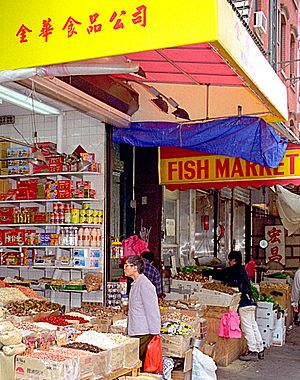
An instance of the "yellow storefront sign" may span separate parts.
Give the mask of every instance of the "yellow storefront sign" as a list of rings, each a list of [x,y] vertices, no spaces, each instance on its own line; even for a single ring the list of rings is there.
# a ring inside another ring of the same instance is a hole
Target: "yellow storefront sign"
[[[160,157],[160,183],[166,185],[184,185],[212,183],[225,185],[231,183],[247,182],[247,186],[256,186],[257,181],[264,181],[265,185],[270,185],[269,181],[274,181],[279,184],[283,180],[291,180],[291,184],[296,180],[300,181],[300,149],[287,149],[283,159],[277,168],[269,168],[238,158],[216,155],[207,155],[195,152],[195,155],[190,154],[184,157],[180,150],[178,155],[174,154],[174,157],[164,157],[163,148],[161,148]]]
[[[186,3],[172,0],[159,1],[155,0],[118,0],[114,1],[94,0],[75,0],[65,3],[57,0],[6,1],[1,8],[0,19],[0,46],[2,53],[0,64],[0,70],[7,70],[31,67],[110,56],[174,46],[213,41],[217,39],[217,18],[218,0],[190,0]]]

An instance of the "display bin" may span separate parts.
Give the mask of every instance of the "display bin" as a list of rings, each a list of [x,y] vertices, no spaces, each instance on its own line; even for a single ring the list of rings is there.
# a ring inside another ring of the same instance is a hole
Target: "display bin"
[[[15,380],[29,380],[27,379],[42,380],[46,379],[49,380],[80,380],[79,358],[69,358],[61,362],[57,362],[49,360],[42,360],[34,358],[27,356],[16,356],[15,367]]]
[[[125,341],[124,346],[124,368],[130,368],[135,366],[139,361],[139,338],[129,338]]]
[[[190,334],[173,336],[165,334],[161,334],[162,352],[164,356],[173,357],[177,357],[181,358],[185,356],[186,351],[188,351],[190,347],[190,343],[192,335]]]
[[[122,344],[120,345],[109,350],[108,350],[110,353],[110,368],[111,372],[115,371],[119,369],[123,368],[124,360],[124,354],[125,350],[124,348],[124,344]]]
[[[94,354],[92,354],[93,360],[93,369],[94,375],[96,379],[100,378],[110,373],[111,372],[110,361],[110,351],[102,351],[102,352]]]
[[[193,296],[199,299],[199,302],[204,305],[213,306],[220,306],[225,307],[229,306],[234,307],[238,305],[240,301],[241,293],[236,293],[232,295],[229,294],[203,288],[196,292],[195,292]]]
[[[175,292],[179,292],[180,290],[185,291],[189,291],[194,292],[192,291],[197,291],[202,288],[202,283],[200,282],[184,280],[171,279],[170,283],[170,287],[171,291]]]

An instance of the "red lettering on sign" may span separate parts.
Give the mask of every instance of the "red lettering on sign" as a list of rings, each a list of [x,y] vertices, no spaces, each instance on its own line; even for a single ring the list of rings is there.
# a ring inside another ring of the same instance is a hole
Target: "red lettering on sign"
[[[89,16],[90,21],[91,25],[89,27],[88,25],[87,31],[89,34],[93,32],[96,33],[101,31],[102,29],[102,24],[95,24],[99,16],[99,14],[97,13],[94,14]]]
[[[27,27],[26,27],[23,23],[16,34],[17,37],[20,37],[20,43],[28,42],[27,37],[27,33],[31,33],[33,31]]]
[[[276,229],[276,227],[273,227],[272,229],[267,232],[268,237],[269,235],[269,239],[268,241],[273,244],[276,243],[281,243],[281,240],[279,238],[282,232],[280,229]]]
[[[236,158],[234,161],[233,168],[231,173],[231,177],[234,177],[236,173],[237,175],[238,173],[239,177],[243,177],[244,176],[242,166],[239,158]]]
[[[66,22],[62,30],[65,30],[67,27],[68,33],[68,38],[72,37],[73,34],[77,34],[77,31],[75,29],[75,24],[80,25],[81,25],[81,22],[78,21],[71,17],[69,17]]]
[[[300,156],[298,155],[300,154],[291,154],[287,153],[285,156],[288,160],[289,158],[289,174],[295,174],[295,158]]]
[[[123,29],[124,27],[124,25],[121,19],[121,17],[125,15],[126,13],[126,11],[122,10],[119,17],[116,21],[113,28],[114,30]],[[116,19],[117,15],[117,12],[114,11],[110,19],[110,22],[112,22]]]
[[[41,37],[45,38],[45,42],[48,42],[48,36],[51,35],[54,29],[51,24],[50,25],[51,20],[49,17],[47,20],[43,20],[43,26],[39,35],[39,37]]]
[[[284,165],[284,164],[282,161],[278,166],[278,168],[274,168],[274,172],[273,170],[274,175],[284,175],[284,172],[283,171],[279,171],[279,167],[285,166]]]
[[[172,181],[173,179],[173,173],[176,172],[177,172],[177,163],[175,162],[168,162],[168,180]]]
[[[257,170],[257,164],[247,161],[245,161],[246,165],[246,176],[251,176],[249,175],[256,176],[258,175]]]
[[[225,176],[225,177],[229,177],[229,158],[225,158],[223,164],[222,161],[220,159],[216,159],[216,178],[221,178]]]
[[[195,162],[190,160],[191,161],[186,161],[184,164],[184,169],[185,173],[184,174],[184,178],[187,180],[191,180],[195,178],[196,171],[195,170]]]
[[[210,177],[209,176],[209,161],[207,160],[197,160],[197,179],[206,178]],[[202,173],[204,173],[204,176],[202,176]],[[200,163],[204,162],[203,163],[203,164]]]
[[[140,24],[140,26],[145,27],[147,22],[146,15],[147,7],[144,5],[142,5],[136,8],[137,11],[136,12],[132,14],[132,22],[135,24]]]
[[[272,170],[270,168],[259,165],[259,175],[262,176],[271,176],[272,174]]]
[[[277,262],[280,262],[282,259],[282,255],[279,254],[279,247],[277,246],[273,246],[275,247],[271,247],[270,252],[271,253],[269,257],[269,260]]]

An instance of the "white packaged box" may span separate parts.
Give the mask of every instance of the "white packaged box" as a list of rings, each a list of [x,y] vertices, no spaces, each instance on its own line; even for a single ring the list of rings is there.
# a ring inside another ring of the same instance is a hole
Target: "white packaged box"
[[[263,329],[269,329],[273,330],[275,325],[275,322],[277,314],[275,310],[274,309],[270,315],[265,317],[261,317],[257,316],[256,319],[258,326],[262,328]]]
[[[273,303],[271,302],[257,302],[256,316],[257,318],[262,317],[262,318],[271,317],[271,316],[273,313]]]
[[[281,328],[283,329],[278,329],[273,332],[273,340],[272,345],[275,346],[283,346],[285,344],[286,332],[286,327]]]
[[[266,330],[260,330],[261,335],[263,342],[264,347],[268,348],[272,345],[273,339],[273,330],[269,330],[270,329]]]

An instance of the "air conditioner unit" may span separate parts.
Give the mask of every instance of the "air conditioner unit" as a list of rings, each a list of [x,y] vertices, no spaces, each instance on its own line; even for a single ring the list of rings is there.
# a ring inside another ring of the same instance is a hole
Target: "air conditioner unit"
[[[262,33],[266,33],[267,29],[267,19],[263,11],[256,11],[258,12],[254,12],[254,23],[253,27],[262,34]]]

